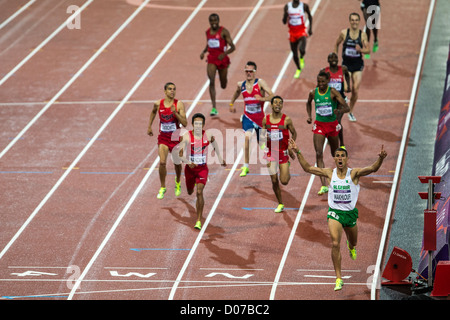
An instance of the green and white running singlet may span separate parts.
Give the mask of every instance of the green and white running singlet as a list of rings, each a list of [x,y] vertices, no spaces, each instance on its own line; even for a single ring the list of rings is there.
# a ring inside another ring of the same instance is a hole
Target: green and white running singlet
[[[314,97],[316,114],[316,121],[325,122],[332,122],[337,119],[336,115],[334,111],[337,107],[337,102],[331,98],[331,90],[329,86],[324,94],[319,93],[319,88],[315,88],[315,93]]]
[[[344,179],[340,179],[337,175],[337,169],[335,168],[333,172],[329,187],[328,198],[329,209],[327,217],[338,221],[345,227],[353,227],[356,223],[358,216],[358,210],[355,208],[359,194],[360,186],[354,184],[351,178],[351,168],[348,168]]]

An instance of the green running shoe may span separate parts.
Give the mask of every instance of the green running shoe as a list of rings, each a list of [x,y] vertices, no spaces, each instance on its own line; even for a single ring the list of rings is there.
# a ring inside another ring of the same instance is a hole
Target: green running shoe
[[[300,76],[302,70],[301,69],[297,69],[295,74],[294,77],[296,79],[298,79]]]
[[[218,115],[218,112],[216,108],[212,108],[211,112],[210,113],[211,117],[212,116]]]
[[[182,181],[178,182],[176,180],[175,178],[175,196],[177,196],[177,197],[181,195],[181,182]]]
[[[356,260],[357,256],[356,250],[355,246],[353,249],[350,249],[348,240],[347,243],[347,248],[348,246],[350,256],[352,260]]]
[[[202,221],[197,221],[194,227],[196,229],[201,230],[202,227],[201,222]]]
[[[344,284],[342,279],[338,278],[336,280],[336,284],[334,290],[335,291],[341,290]]]
[[[318,193],[318,195],[322,195],[326,193],[328,193],[328,187],[326,186],[322,186]]]
[[[245,177],[249,172],[249,168],[244,166],[240,169],[242,170],[240,174],[240,177]]]
[[[164,197],[165,191],[166,193],[166,188],[161,187],[159,190],[159,192],[157,196],[158,199],[163,199]]]
[[[378,41],[375,41],[374,44],[373,49],[373,53],[376,53],[377,52],[379,48]]]
[[[284,206],[283,204],[279,204],[275,210],[274,211],[275,213],[279,213],[283,211],[284,210]]]

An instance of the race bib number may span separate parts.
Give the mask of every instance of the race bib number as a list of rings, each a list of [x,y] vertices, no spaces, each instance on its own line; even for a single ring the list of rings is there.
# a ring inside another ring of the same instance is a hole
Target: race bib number
[[[199,165],[207,163],[206,162],[206,155],[191,155],[190,157],[190,161],[195,164]]]
[[[274,130],[270,131],[267,131],[268,137],[271,141],[279,141],[283,139],[283,132],[279,130]]]
[[[172,122],[170,123],[161,123],[161,132],[172,132],[176,131],[177,127],[176,129],[176,124]]]
[[[293,26],[299,26],[303,24],[302,18],[299,16],[291,16],[289,22],[290,25]]]
[[[333,199],[334,203],[349,204],[351,203],[352,199],[350,190],[334,190],[333,193]]]
[[[332,108],[332,106],[328,105],[324,105],[326,106],[318,106],[316,109],[316,113],[320,116],[324,117],[331,116],[333,111]]]
[[[351,57],[355,58],[356,57],[360,57],[360,53],[356,51],[356,49],[355,48],[347,47],[345,50],[345,54],[347,57]]]
[[[220,40],[218,39],[208,39],[208,47],[211,48],[219,48],[220,46]]]
[[[246,104],[245,107],[245,111],[250,114],[259,113],[261,112],[261,105],[259,104]]]

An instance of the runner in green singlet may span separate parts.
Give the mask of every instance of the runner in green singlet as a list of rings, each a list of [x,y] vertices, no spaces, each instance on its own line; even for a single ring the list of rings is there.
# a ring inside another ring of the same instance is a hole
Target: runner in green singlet
[[[306,105],[308,114],[307,123],[311,124],[312,120],[311,114],[312,112],[312,103],[314,100],[315,106],[315,119],[313,127],[313,141],[316,154],[316,162],[318,167],[324,168],[323,153],[323,146],[327,138],[330,146],[331,155],[334,156],[334,151],[339,147],[339,137],[340,125],[337,119],[337,114],[349,112],[350,108],[337,90],[328,86],[330,76],[328,72],[320,71],[317,77],[317,87],[310,91]],[[322,186],[317,195],[321,195],[328,192],[327,182],[325,178],[321,177]]]

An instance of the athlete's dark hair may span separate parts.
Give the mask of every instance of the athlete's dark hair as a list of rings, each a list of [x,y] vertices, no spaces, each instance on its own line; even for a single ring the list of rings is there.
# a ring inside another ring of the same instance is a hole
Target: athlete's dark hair
[[[283,102],[283,98],[280,96],[277,95],[275,96],[271,99],[271,104],[273,104],[275,98],[276,99],[280,99],[281,101],[282,102]]]
[[[193,115],[192,118],[192,124],[194,124],[194,119],[199,118],[201,118],[204,126],[205,122],[205,116],[201,113],[197,113]]]
[[[339,57],[338,56],[335,52],[332,52],[328,54],[327,59],[331,58],[333,56]]]
[[[251,61],[249,61],[245,64],[251,66],[254,66],[255,70],[257,70],[257,66],[255,62]]]
[[[349,22],[351,20],[351,16],[355,15],[356,16],[360,19],[361,19],[359,14],[357,12],[353,12],[349,14]]]
[[[208,19],[209,19],[209,20],[214,17],[215,17],[220,21],[219,15],[217,13],[214,13],[210,14],[210,15]]]
[[[339,151],[343,151],[345,153],[346,157],[348,157],[348,153],[345,147],[341,146],[342,147],[337,148],[334,153],[335,156],[336,154],[336,152]]]
[[[172,85],[176,87],[174,83],[170,82],[167,82],[164,86],[164,90],[167,90],[167,87],[170,85]]]
[[[325,77],[328,81],[330,77],[330,74],[329,73],[324,71],[325,70],[321,70],[318,75],[318,77],[321,76]]]

